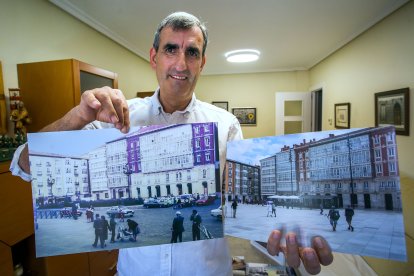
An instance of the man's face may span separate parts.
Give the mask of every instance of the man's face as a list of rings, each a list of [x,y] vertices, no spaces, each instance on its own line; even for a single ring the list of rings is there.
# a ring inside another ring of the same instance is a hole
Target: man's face
[[[161,31],[158,52],[152,47],[150,53],[150,61],[152,68],[156,71],[156,75],[160,86],[160,90],[163,95],[190,98],[194,90],[196,83],[205,63],[205,57],[202,56],[203,40],[203,36],[201,31],[197,26],[187,30],[179,30],[175,31],[170,27],[166,27]]]

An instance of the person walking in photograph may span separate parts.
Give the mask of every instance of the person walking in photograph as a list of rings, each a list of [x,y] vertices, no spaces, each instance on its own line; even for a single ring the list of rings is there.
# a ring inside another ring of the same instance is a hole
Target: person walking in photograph
[[[348,224],[348,230],[354,231],[354,227],[352,225],[352,219],[354,215],[354,211],[351,207],[349,204],[345,210],[345,213],[346,221]]]
[[[182,242],[182,234],[184,231],[183,223],[184,221],[184,217],[181,216],[181,212],[179,211],[176,212],[176,216],[173,220],[171,231],[172,230],[171,244],[172,243],[177,243],[177,239],[180,241],[178,242]]]
[[[320,203],[320,215],[323,215],[323,210],[324,212],[323,207],[323,203]]]
[[[268,202],[267,207],[267,217],[269,217],[269,215],[272,216],[272,204],[271,206],[270,202]]]
[[[106,247],[106,241],[108,238],[108,230],[110,230],[110,228],[109,224],[104,215],[102,215],[101,218],[101,226],[102,228],[100,238],[101,249],[102,248]]]
[[[271,203],[272,215],[274,215],[275,218],[276,216],[276,206],[274,202]]]
[[[93,223],[93,227],[95,230],[95,240],[93,244],[93,247],[96,247],[100,238],[102,230],[102,225],[100,219],[99,214],[96,214],[96,217]]]
[[[193,223],[192,224],[192,231],[193,241],[198,240],[200,240],[200,225],[202,221],[201,217],[198,213],[197,210],[193,210],[190,219]]]
[[[330,223],[332,227],[333,231],[337,231],[336,230],[337,223],[340,217],[339,211],[335,209],[335,208],[333,205],[328,214],[328,217],[330,221]]]
[[[232,204],[231,207],[233,211],[233,218],[236,218],[236,214],[238,203],[237,204],[237,199],[234,199]]]
[[[111,215],[110,222],[109,221],[109,226],[111,233],[111,238],[110,243],[114,243],[115,241],[116,223],[115,219],[115,215]]]

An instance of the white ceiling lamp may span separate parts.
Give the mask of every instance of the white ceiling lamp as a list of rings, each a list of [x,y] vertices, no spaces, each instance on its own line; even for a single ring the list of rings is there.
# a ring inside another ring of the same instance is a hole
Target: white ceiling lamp
[[[230,51],[226,53],[225,54],[226,60],[229,62],[239,63],[250,62],[258,60],[260,53],[258,50],[250,49],[242,49],[238,50]]]

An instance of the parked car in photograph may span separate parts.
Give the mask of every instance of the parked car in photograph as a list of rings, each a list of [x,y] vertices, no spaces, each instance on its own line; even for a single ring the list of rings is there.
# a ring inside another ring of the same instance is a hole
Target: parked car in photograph
[[[195,200],[193,196],[194,195],[188,194],[183,194],[176,197],[176,202],[178,206],[178,204],[182,205],[180,206],[181,208],[194,206],[195,204]]]
[[[116,218],[120,218],[122,214],[123,216],[124,217],[133,217],[134,213],[134,211],[126,207],[122,206],[113,206],[109,210],[108,209],[106,213],[110,216],[114,215],[115,217]]]
[[[61,218],[65,217],[68,218],[73,217],[73,212],[71,207],[64,207],[66,208],[62,208],[59,212]],[[78,208],[76,212],[77,217],[80,217],[82,214],[82,210],[81,212]]]
[[[215,197],[208,195],[210,196],[205,196],[200,198],[200,199],[196,201],[196,205],[199,206],[206,206],[211,204],[214,203],[215,199]]]
[[[210,210],[211,216],[215,217],[219,219],[222,219],[222,206],[219,207],[219,208],[211,210],[211,212]]]
[[[160,208],[161,206],[160,201],[158,199],[152,198],[147,198],[149,199],[145,199],[144,202],[143,207],[148,208]]]
[[[174,202],[174,199],[171,197],[162,197],[158,199],[160,206],[160,207],[164,208],[173,206]]]

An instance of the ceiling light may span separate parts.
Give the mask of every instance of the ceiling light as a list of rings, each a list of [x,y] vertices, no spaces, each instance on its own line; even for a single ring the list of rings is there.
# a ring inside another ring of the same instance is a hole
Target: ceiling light
[[[232,62],[239,63],[256,61],[259,57],[260,56],[260,52],[256,50],[250,49],[242,49],[240,50],[236,50],[225,53],[225,56],[228,62]]]

